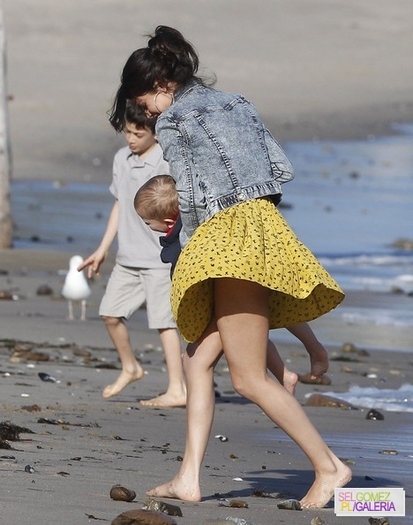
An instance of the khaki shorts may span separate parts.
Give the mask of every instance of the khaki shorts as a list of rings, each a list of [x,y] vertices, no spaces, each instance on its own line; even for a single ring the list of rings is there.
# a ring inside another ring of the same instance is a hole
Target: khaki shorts
[[[127,320],[146,302],[148,325],[149,329],[160,329],[175,328],[176,326],[172,316],[170,302],[170,272],[169,265],[159,269],[146,269],[127,267],[116,264],[108,281],[105,293],[100,305],[99,312],[100,316],[123,318]]]

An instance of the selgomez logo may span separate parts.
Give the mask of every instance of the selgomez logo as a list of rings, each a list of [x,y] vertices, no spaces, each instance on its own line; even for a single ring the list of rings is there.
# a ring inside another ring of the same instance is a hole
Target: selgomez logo
[[[381,516],[385,515],[400,516],[405,516],[405,491],[401,488],[376,488],[372,489],[358,488],[341,488],[335,489],[334,502],[334,511],[337,516],[348,516],[365,513],[371,516]]]

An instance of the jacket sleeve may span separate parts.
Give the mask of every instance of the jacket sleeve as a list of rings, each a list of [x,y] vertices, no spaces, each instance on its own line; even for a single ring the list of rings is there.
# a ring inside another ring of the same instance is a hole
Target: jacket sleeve
[[[293,167],[291,163],[285,154],[280,145],[275,139],[272,135],[268,129],[265,129],[265,140],[269,155],[271,164],[272,171],[275,177],[276,181],[282,184],[290,181],[294,178],[294,174]]]

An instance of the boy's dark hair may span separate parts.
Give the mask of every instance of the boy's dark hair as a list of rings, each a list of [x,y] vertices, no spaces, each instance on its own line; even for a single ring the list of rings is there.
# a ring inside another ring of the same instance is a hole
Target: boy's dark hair
[[[148,128],[155,135],[155,130],[156,118],[151,118],[147,116],[143,109],[132,101],[128,100],[126,104],[125,115],[125,121],[135,125],[137,129],[141,129]]]

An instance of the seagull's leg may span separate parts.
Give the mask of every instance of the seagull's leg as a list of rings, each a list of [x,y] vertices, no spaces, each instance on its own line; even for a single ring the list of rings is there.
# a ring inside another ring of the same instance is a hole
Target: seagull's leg
[[[81,320],[84,321],[86,320],[86,300],[82,300],[81,303]]]
[[[68,318],[70,320],[74,320],[73,309],[73,305],[71,300],[68,300],[68,309],[69,313]]]

